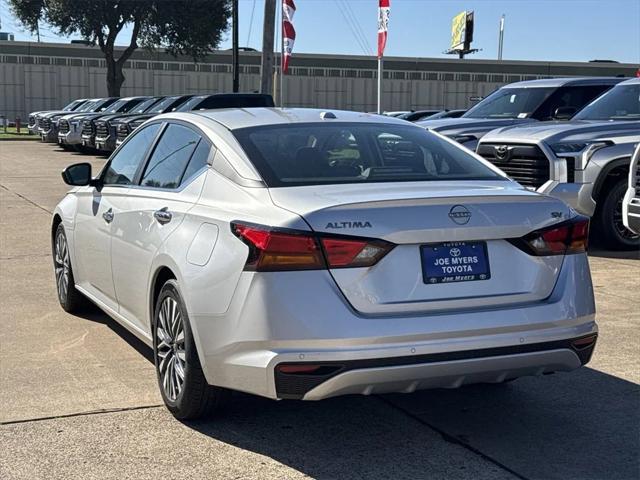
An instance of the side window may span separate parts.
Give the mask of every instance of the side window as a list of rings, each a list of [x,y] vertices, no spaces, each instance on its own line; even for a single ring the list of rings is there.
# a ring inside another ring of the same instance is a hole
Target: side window
[[[192,156],[182,177],[181,182],[182,183],[192,177],[196,173],[206,166],[209,156],[211,148],[209,144],[204,140],[200,140]]]
[[[580,110],[592,100],[609,88],[611,86],[597,85],[592,86],[585,86],[563,87],[554,92],[543,104],[536,113],[535,118],[539,120],[549,120],[554,118],[555,113],[558,108],[565,107],[575,108],[576,112]]]
[[[170,124],[164,132],[157,145],[148,163],[142,176],[141,185],[148,187],[171,189],[179,186],[190,159],[201,139],[199,135],[191,129],[177,124]]]
[[[134,179],[137,170],[140,164],[144,159],[147,152],[150,146],[154,140],[161,126],[160,124],[152,124],[134,133],[132,137],[114,156],[110,161],[104,174],[102,180],[104,185],[131,185]]]

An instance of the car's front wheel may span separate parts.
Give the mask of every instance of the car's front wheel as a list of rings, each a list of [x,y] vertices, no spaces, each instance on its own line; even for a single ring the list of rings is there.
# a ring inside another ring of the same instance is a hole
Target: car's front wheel
[[[218,387],[210,386],[206,380],[198,356],[186,309],[175,280],[169,280],[163,286],[156,302],[153,325],[153,342],[154,358],[160,391],[165,404],[175,417],[182,420],[195,419],[211,413],[220,407],[228,395],[228,391]]]
[[[623,222],[622,202],[627,188],[627,181],[625,177],[613,184],[611,188],[600,201],[596,215],[596,227],[600,238],[605,246],[612,249],[620,249],[627,250],[640,248],[640,235],[635,234],[626,228]]]

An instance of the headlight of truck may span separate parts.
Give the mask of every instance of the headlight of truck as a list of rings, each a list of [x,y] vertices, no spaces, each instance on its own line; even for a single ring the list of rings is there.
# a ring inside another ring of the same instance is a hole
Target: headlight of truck
[[[549,146],[557,156],[562,158],[567,157],[576,157],[576,169],[584,170],[593,155],[598,150],[613,144],[612,142],[606,141],[596,141],[593,142],[560,143]]]

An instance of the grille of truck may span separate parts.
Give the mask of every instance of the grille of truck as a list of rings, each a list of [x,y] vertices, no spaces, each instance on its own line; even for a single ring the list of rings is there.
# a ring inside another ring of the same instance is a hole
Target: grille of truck
[[[82,132],[82,136],[85,137],[85,136],[89,137],[93,136],[94,132],[94,127],[91,121],[86,119],[83,123]]]
[[[58,128],[59,133],[64,134],[68,133],[70,130],[70,126],[68,120],[62,118],[59,122]]]
[[[535,145],[509,144],[492,144],[488,143],[478,145],[477,153],[492,163],[503,171],[511,178],[524,186],[538,188],[550,179],[550,162],[539,147]]]
[[[100,139],[106,138],[109,136],[109,132],[108,123],[105,121],[96,121],[95,124],[95,130],[96,138],[102,138]]]
[[[640,161],[638,161],[635,168],[635,183],[634,188],[635,186],[635,197],[638,198],[640,197]]]
[[[121,142],[125,140],[129,134],[129,129],[127,125],[125,124],[120,124],[117,129],[117,141]]]

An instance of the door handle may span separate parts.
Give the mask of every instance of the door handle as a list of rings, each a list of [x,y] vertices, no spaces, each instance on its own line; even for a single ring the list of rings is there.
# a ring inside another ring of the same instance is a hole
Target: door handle
[[[168,211],[168,207],[164,207],[164,208],[154,212],[154,216],[157,221],[161,224],[165,224],[169,223],[172,219],[172,213]]]
[[[114,215],[112,208],[110,208],[102,214],[103,218],[107,223],[111,223],[113,221]]]

